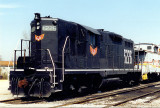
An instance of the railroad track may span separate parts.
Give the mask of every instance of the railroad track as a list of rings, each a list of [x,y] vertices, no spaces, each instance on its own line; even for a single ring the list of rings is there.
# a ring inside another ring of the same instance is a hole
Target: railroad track
[[[152,92],[147,93],[137,96],[130,98],[127,99],[117,103],[104,107],[104,108],[108,108],[110,106],[119,106],[120,105],[128,102],[131,101],[142,98],[148,96],[152,94],[154,94],[158,92],[160,92],[160,88],[159,90],[156,90]],[[156,99],[158,98],[153,98]],[[160,98],[160,97],[159,96],[159,98]],[[153,99],[152,98],[152,100],[153,100]]]
[[[1,100],[0,103],[10,102],[13,101],[20,100],[20,98],[17,98],[13,99]]]
[[[21,98],[17,98],[13,99],[1,100],[0,103],[4,103],[9,104],[7,103],[12,104],[26,104],[37,103],[42,102],[45,100],[43,99],[35,99]]]
[[[160,85],[160,82],[153,82],[155,83],[144,84],[146,85],[141,85],[139,86],[126,89],[120,89],[113,92],[107,92],[94,95],[90,96],[87,96],[78,100],[79,101],[69,102],[65,104],[60,105],[52,107],[52,108],[61,107],[67,106],[75,104],[83,104],[87,103],[91,101],[102,99],[110,96],[120,95],[121,94],[128,93],[130,92],[139,90],[147,88],[157,86],[155,85]],[[106,105],[107,106],[103,108],[105,108],[111,106],[118,106],[122,104],[126,103],[130,101],[135,100],[139,98],[140,98],[156,93],[160,91],[160,89],[158,90],[157,90],[150,92],[140,95],[139,95],[135,97],[125,99],[122,101],[118,102],[114,104]]]
[[[75,104],[82,104],[96,100],[102,99],[107,97],[112,96],[123,94],[129,92],[143,89],[151,87],[158,85],[160,85],[160,82],[153,82],[155,83],[151,83],[143,85],[142,85],[135,87],[129,88],[125,88],[117,90],[112,91],[110,92],[100,93],[94,94],[90,96],[86,96],[81,98],[76,101],[72,101],[71,103],[71,101],[61,105],[55,106],[54,106],[51,108],[60,107],[67,106]],[[16,98],[17,99],[12,99],[4,100],[0,101],[0,103],[5,103],[16,104],[14,103],[19,104],[26,104],[37,103],[47,101],[43,99],[30,99],[32,100],[28,99]],[[151,94],[159,92],[160,90],[158,90],[144,94],[136,96],[137,97],[128,98],[120,102],[114,103],[116,104],[108,105],[105,107],[112,106],[116,106],[129,102],[129,101],[144,97]]]

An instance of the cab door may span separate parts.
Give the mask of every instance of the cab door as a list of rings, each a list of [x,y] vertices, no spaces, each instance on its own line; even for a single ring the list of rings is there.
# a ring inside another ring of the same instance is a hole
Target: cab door
[[[89,50],[88,57],[88,64],[87,62],[88,66],[88,67],[93,68],[100,68],[99,57],[99,51],[100,53],[99,44],[99,36],[91,32],[88,32],[88,44],[89,42],[88,47],[88,52]]]

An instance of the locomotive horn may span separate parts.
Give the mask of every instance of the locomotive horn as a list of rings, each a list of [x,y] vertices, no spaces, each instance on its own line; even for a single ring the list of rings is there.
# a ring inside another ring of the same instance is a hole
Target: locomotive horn
[[[35,18],[33,19],[37,20],[40,20],[40,13],[35,13]]]

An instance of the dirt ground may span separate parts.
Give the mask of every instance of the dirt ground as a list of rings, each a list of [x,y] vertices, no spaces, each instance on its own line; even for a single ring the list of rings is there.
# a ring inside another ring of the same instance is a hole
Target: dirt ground
[[[0,80],[0,100],[8,99],[13,98],[13,97],[8,89],[9,85],[9,81],[7,80]]]
[[[7,95],[11,93],[8,91],[9,81],[7,80],[0,80],[0,95]]]

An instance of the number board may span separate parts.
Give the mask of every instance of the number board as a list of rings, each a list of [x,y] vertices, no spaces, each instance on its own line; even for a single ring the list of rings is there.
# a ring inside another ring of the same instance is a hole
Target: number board
[[[127,64],[132,64],[132,51],[130,50],[124,49],[124,63]]]
[[[43,27],[42,25],[42,30],[45,31],[56,31],[56,26],[50,25],[44,25]]]

